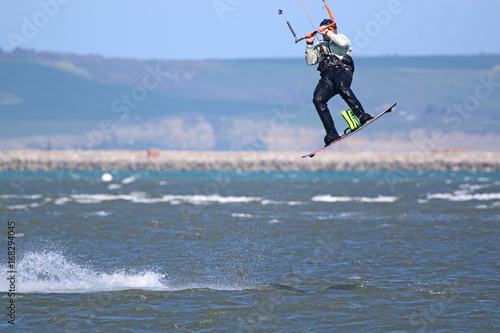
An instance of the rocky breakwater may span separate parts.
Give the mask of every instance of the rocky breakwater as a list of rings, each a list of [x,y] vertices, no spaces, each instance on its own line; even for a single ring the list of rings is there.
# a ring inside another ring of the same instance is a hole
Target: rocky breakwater
[[[23,150],[21,151],[6,151],[0,152],[0,170],[242,170],[246,171],[269,170],[300,171],[335,170],[426,170],[449,171],[500,171],[500,152],[494,152],[376,152],[338,152],[331,150],[320,154],[312,158],[301,158],[304,152],[279,152],[265,151],[261,152],[221,151],[130,151],[123,150],[109,151],[53,151]]]

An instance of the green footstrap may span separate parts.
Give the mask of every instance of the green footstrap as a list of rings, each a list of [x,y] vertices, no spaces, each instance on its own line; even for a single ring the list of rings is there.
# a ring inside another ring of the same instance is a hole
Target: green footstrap
[[[360,124],[358,120],[354,115],[350,109],[343,111],[342,114],[343,117],[347,123],[351,131],[353,131],[359,127],[360,127]]]

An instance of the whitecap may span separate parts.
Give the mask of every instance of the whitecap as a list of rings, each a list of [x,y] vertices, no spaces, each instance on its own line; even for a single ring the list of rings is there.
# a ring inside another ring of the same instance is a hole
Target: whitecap
[[[317,202],[329,202],[333,203],[342,202],[350,202],[373,203],[392,203],[398,200],[398,197],[390,196],[379,196],[374,198],[366,197],[353,197],[343,196],[321,195],[317,195],[310,200]]]
[[[0,199],[7,199],[5,200],[12,199],[22,199],[35,200],[39,199],[43,197],[41,194],[25,195],[6,194],[2,194],[1,196],[0,194]]]
[[[277,201],[265,199],[264,198],[261,202],[262,205],[287,205],[292,206],[301,205],[304,203],[300,201]]]
[[[97,212],[89,213],[89,215],[93,216],[97,216],[104,217],[111,215],[108,212],[104,211],[99,211]]]
[[[237,203],[245,203],[261,201],[261,197],[233,196],[221,196],[217,194],[211,195],[164,195],[160,197],[149,197],[143,192],[133,192],[129,194],[88,194],[84,193],[80,194],[73,194],[68,197],[63,197],[55,199],[55,204],[60,205],[73,201],[79,204],[96,204],[108,201],[113,201],[122,200],[134,203],[152,204],[159,203],[170,203],[174,205],[176,204],[187,203],[198,205],[214,203],[226,204]]]
[[[434,199],[438,199],[452,201],[474,201],[472,200],[481,201],[500,200],[500,193],[491,193],[471,194],[461,191],[457,191],[453,193],[443,193],[427,194],[427,199],[429,200]]]
[[[28,205],[13,205],[9,206],[4,207],[10,210],[23,210],[28,209]]]
[[[231,216],[234,217],[245,218],[249,218],[254,217],[250,214],[242,213],[232,213]]]
[[[354,198],[352,197],[344,197],[328,195],[316,195],[318,196],[314,196],[311,200],[317,202],[347,202],[354,201]]]
[[[130,201],[134,200],[134,197],[139,194],[124,195],[120,194],[121,195],[107,194],[74,194],[70,196],[74,201],[80,204],[95,204],[107,201],[121,200]]]
[[[178,201],[185,202],[197,205],[201,204],[214,203],[220,203],[224,204],[231,203],[246,203],[253,202],[262,200],[258,197],[236,196],[229,196],[225,197],[217,194],[212,195],[165,195],[160,199],[166,202],[169,201]]]
[[[122,185],[116,184],[112,184],[108,186],[108,190],[110,190],[121,189],[122,187]]]
[[[54,204],[59,205],[63,205],[69,202],[70,200],[70,198],[66,197],[60,197],[62,198],[58,198],[54,200]]]
[[[124,184],[129,184],[135,181],[136,181],[137,178],[134,176],[130,176],[132,177],[128,177],[122,180],[121,183]]]

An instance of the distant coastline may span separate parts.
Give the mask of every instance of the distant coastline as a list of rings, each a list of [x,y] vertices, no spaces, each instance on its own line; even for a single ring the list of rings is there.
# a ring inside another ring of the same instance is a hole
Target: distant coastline
[[[323,142],[324,130],[314,108],[311,97],[319,76],[316,70],[306,65],[302,56],[285,59],[206,60],[200,61],[138,60],[18,49],[12,52],[0,52],[0,110],[3,126],[0,135],[0,150],[57,149],[143,149],[156,148],[164,150],[226,150],[307,151]],[[356,92],[368,113],[377,114],[394,102],[398,103],[391,115],[338,146],[334,150],[352,151],[363,150],[384,151],[443,150],[460,148],[470,151],[500,151],[500,113],[500,95],[495,83],[500,82],[500,55],[484,55],[456,56],[389,56],[356,58]],[[347,106],[338,95],[329,104],[337,129],[342,132],[346,126],[340,114]]]
[[[500,152],[379,152],[357,151],[349,152],[327,151],[312,158],[300,158],[307,152],[241,151],[204,151],[116,150],[91,150],[78,152],[69,150],[54,150],[50,151],[36,150],[0,151],[0,171],[13,170],[104,170],[222,170],[267,171],[273,170],[290,171],[347,170],[359,171],[380,170],[425,170],[448,171],[480,171],[489,172],[500,171]]]

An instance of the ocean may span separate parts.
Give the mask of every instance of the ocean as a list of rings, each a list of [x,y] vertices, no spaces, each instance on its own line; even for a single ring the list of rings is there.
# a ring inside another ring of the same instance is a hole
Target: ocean
[[[500,330],[500,173],[438,172],[363,172],[113,171],[111,179],[102,180],[102,171],[0,172],[0,203],[2,236],[0,254],[3,277],[0,281],[1,332],[407,332],[472,332]]]

